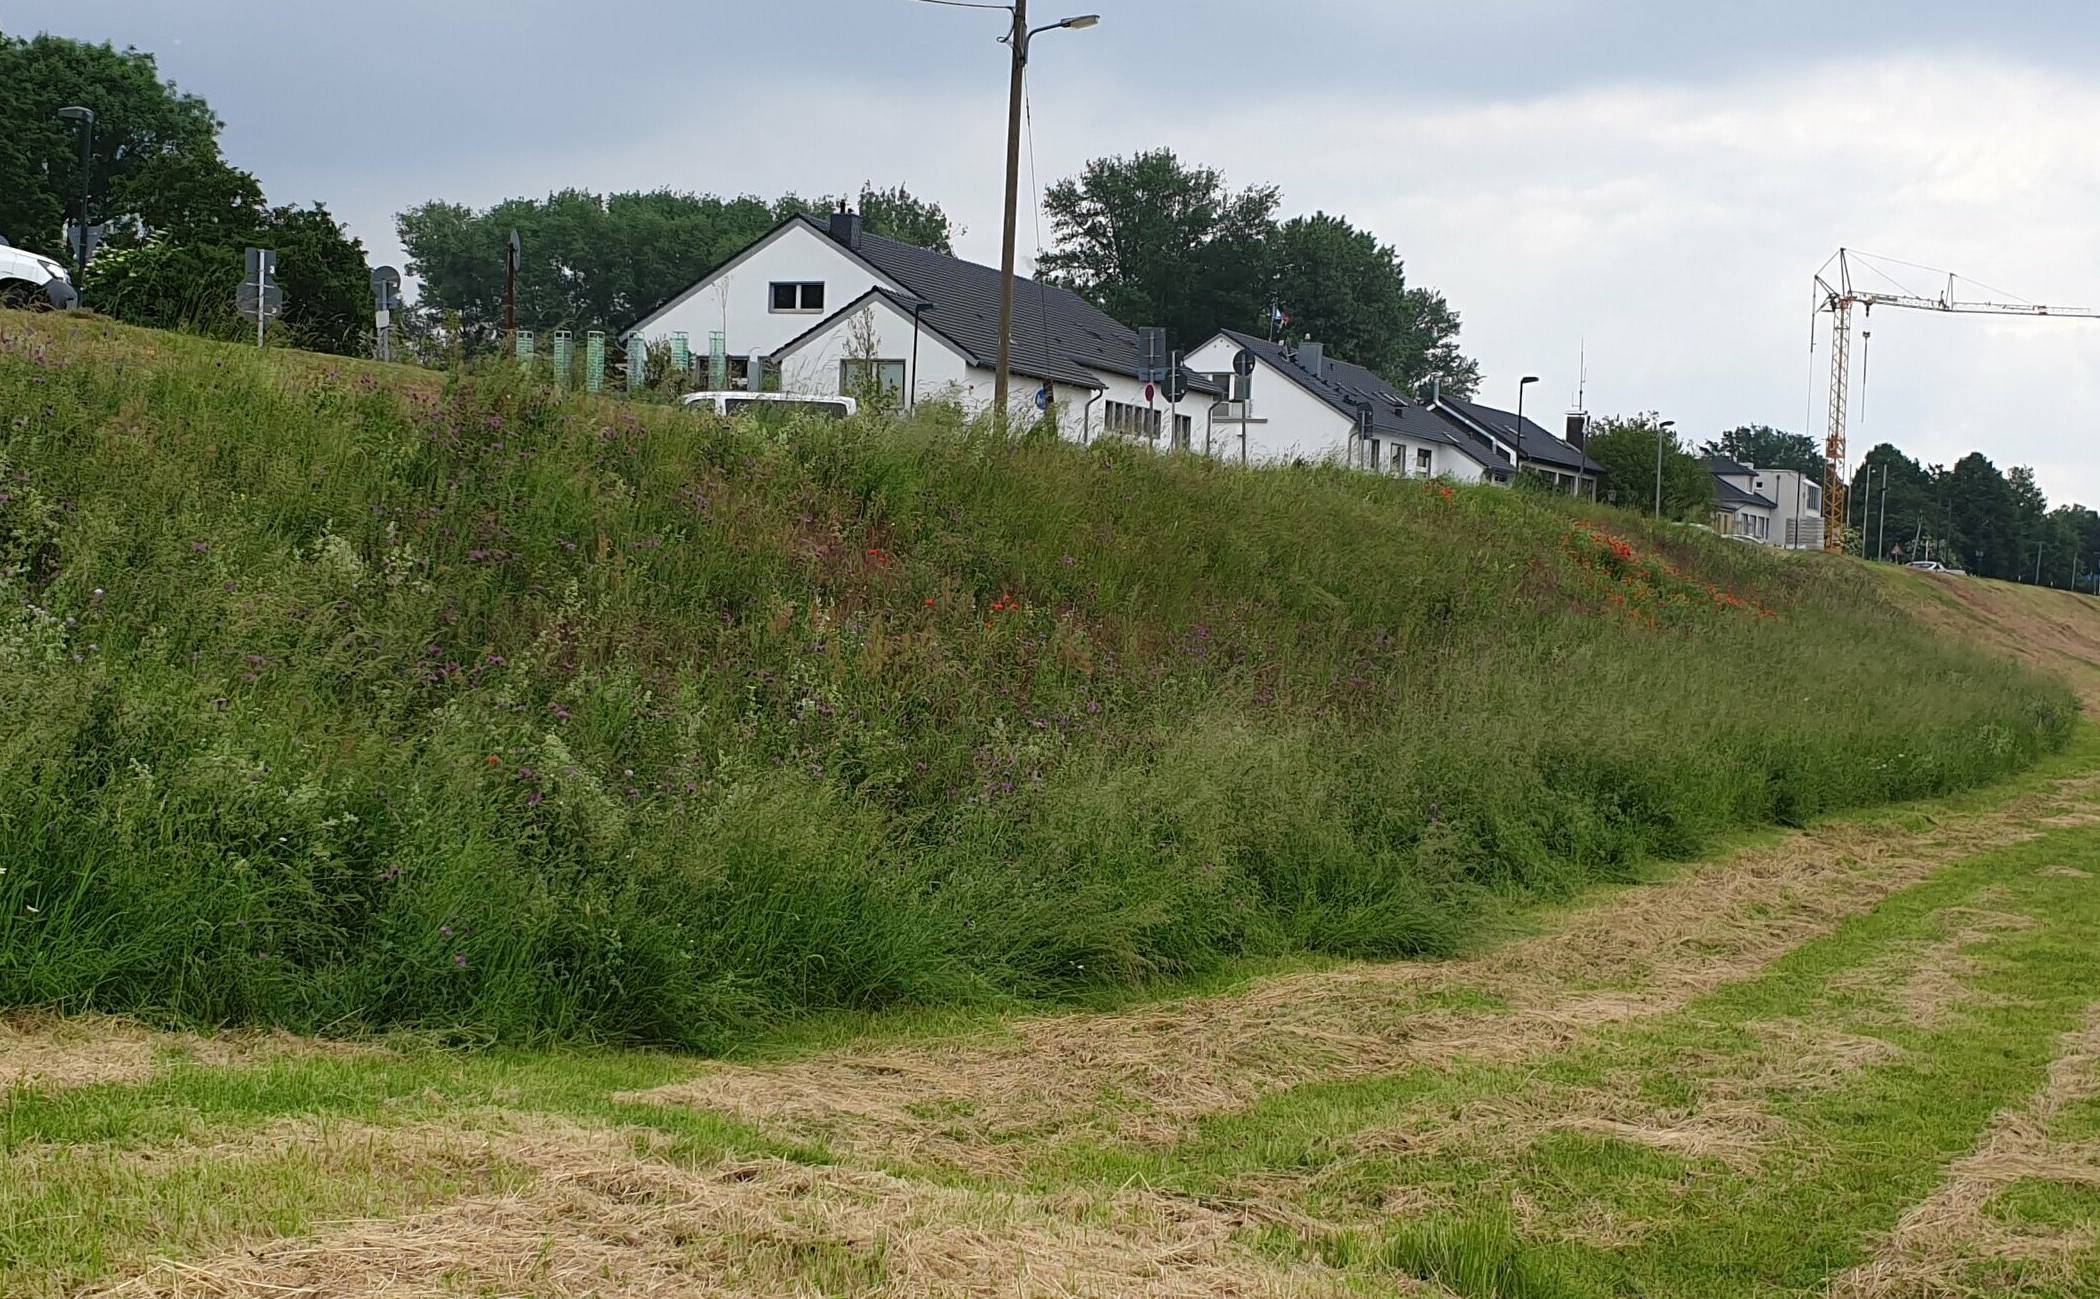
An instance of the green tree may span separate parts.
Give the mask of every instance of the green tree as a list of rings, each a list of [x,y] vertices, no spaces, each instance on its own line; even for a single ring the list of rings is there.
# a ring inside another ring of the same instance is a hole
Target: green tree
[[[2014,493],[1996,466],[1980,453],[1971,453],[1957,462],[1945,480],[1951,553],[1957,563],[1978,575],[2010,579],[2018,576],[2021,568],[2019,539],[2016,526]]]
[[[1479,385],[1478,365],[1457,351],[1458,318],[1439,293],[1408,286],[1398,251],[1341,217],[1317,213],[1283,222],[1272,237],[1270,259],[1275,271],[1273,298],[1290,312],[1292,333],[1302,332],[1327,344],[1336,355],[1365,366],[1405,390],[1416,390],[1435,377],[1445,393],[1469,397]]]
[[[1705,453],[1724,455],[1741,463],[1767,469],[1789,470],[1821,475],[1826,461],[1813,438],[1764,425],[1743,425],[1727,431],[1704,445]]]
[[[369,275],[362,243],[348,235],[321,204],[303,208],[286,206],[268,210],[247,230],[226,230],[227,242],[182,241],[166,235],[117,245],[101,253],[90,263],[85,291],[98,310],[130,323],[159,328],[193,330],[219,336],[246,337],[253,327],[236,316],[235,296],[244,276],[244,248],[264,246],[277,252],[277,280],[284,290],[285,306],[276,328],[284,342],[314,350],[356,354],[364,349],[371,308]]]
[[[1941,532],[1940,486],[1936,474],[1888,443],[1881,443],[1864,455],[1853,477],[1850,494],[1855,525],[1864,517],[1866,551],[1874,557],[1907,561],[1923,557]]]
[[[918,198],[902,186],[879,190],[870,182],[864,182],[858,198],[857,209],[864,219],[864,228],[904,243],[952,254],[953,237],[967,232],[952,223],[938,203]],[[825,210],[835,210],[836,203],[826,203]]]
[[[1078,177],[1058,181],[1045,193],[1043,206],[1051,221],[1055,247],[1038,261],[1038,275],[1087,297],[1116,319],[1133,326],[1163,326],[1173,347],[1195,347],[1223,327],[1254,328],[1267,319],[1277,189],[1266,185],[1231,191],[1218,170],[1184,165],[1171,149],[1091,160]]]
[[[363,244],[342,229],[325,207],[317,203],[304,208],[286,206],[272,209],[258,237],[278,253],[277,278],[286,293],[282,322],[292,342],[308,349],[344,353],[362,352],[372,321],[373,303],[369,269]]]
[[[80,103],[95,112],[89,203],[91,220],[110,224],[133,243],[159,232],[185,241],[261,217],[261,194],[252,176],[226,165],[217,148],[220,123],[204,101],[161,80],[152,54],[45,35],[24,39],[0,36],[0,205],[0,232],[21,246],[56,257],[66,255],[63,225],[79,204],[80,181],[77,127],[56,117],[59,107]]]
[[[1713,511],[1716,494],[1715,480],[1697,455],[1681,443],[1673,429],[1664,429],[1655,411],[1629,417],[1617,416],[1597,421],[1590,433],[1585,452],[1607,471],[1599,491],[1604,502],[1645,513],[1653,512],[1658,449],[1662,459],[1662,507],[1664,518],[1704,523]]]

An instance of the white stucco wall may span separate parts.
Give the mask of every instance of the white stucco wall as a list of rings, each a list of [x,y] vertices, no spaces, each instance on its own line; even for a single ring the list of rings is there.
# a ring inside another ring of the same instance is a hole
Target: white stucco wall
[[[1258,363],[1250,392],[1252,417],[1269,421],[1245,428],[1244,460],[1251,464],[1278,463],[1300,458],[1312,463],[1331,456],[1340,460],[1346,452],[1351,425],[1347,418],[1265,363]],[[1220,335],[1187,356],[1184,362],[1192,369],[1210,373],[1229,372],[1240,347]],[[1215,454],[1230,461],[1244,458],[1239,425],[1220,425],[1214,439]]]
[[[899,288],[851,255],[827,235],[799,221],[783,227],[640,327],[639,331],[648,341],[659,342],[682,330],[694,355],[705,357],[711,332],[724,331],[729,356],[746,356],[755,351],[770,355],[873,287]],[[776,312],[771,309],[771,285],[776,282],[820,282],[825,284],[825,308],[819,312]]]
[[[973,415],[989,410],[997,384],[993,368],[976,365],[922,321],[916,331],[917,355],[916,375],[913,368],[914,322],[910,313],[887,299],[877,297],[796,342],[794,348],[773,353],[783,390],[827,395],[840,393],[841,361],[856,353],[855,322],[865,311],[877,359],[903,362],[906,385],[919,401],[955,400]],[[1077,441],[1092,389],[1058,382],[1052,386],[1052,399],[1059,407],[1061,435]],[[1035,397],[1042,381],[1016,373],[1010,387],[1011,419],[1018,424],[1036,419]],[[1101,404],[1095,403],[1093,419],[1098,430]]]
[[[1344,461],[1351,453],[1352,420],[1266,361],[1258,361],[1251,392],[1251,414],[1268,422],[1247,428],[1246,458],[1249,463],[1281,463],[1300,458],[1310,462],[1330,457]],[[1429,450],[1432,476],[1463,482],[1478,482],[1485,474],[1478,462],[1448,443],[1379,433],[1379,472],[1415,474],[1418,450]],[[1229,371],[1239,346],[1221,335],[1189,355],[1190,368],[1212,373]],[[1228,459],[1240,458],[1240,431],[1237,425],[1218,425],[1215,440],[1216,454]],[[1361,446],[1353,453],[1368,466]]]

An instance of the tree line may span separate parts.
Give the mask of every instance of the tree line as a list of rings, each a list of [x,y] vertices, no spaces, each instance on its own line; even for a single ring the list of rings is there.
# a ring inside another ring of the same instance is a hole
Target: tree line
[[[1948,465],[1922,463],[1886,441],[1868,450],[1852,473],[1843,537],[1850,552],[1897,563],[1931,560],[1983,576],[2100,593],[2100,514],[2081,504],[2050,505],[2029,466],[2002,471],[1982,452],[1973,452]],[[1801,471],[1820,482],[1827,462],[1813,438],[1763,425],[1739,425],[1695,446],[1650,413],[1601,419],[1593,427],[1586,452],[1607,470],[1598,494],[1607,503],[1645,512],[1654,509],[1658,456],[1660,452],[1663,515],[1680,521],[1703,522],[1714,512],[1716,485],[1705,458],[1718,455],[1758,468]]]

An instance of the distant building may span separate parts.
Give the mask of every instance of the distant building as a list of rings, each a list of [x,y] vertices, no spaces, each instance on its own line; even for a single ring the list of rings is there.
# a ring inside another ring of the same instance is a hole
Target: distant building
[[[1578,449],[1531,421],[1478,403],[1431,394],[1427,399],[1407,395],[1367,368],[1329,356],[1318,342],[1280,343],[1226,329],[1188,354],[1186,364],[1230,390],[1213,421],[1215,455],[1252,463],[1332,460],[1377,473],[1448,478],[1460,482],[1508,483],[1518,470],[1544,474],[1573,493],[1593,496],[1603,470]],[[1243,352],[1251,357],[1252,374],[1243,381],[1232,372],[1235,359]]]
[[[1705,466],[1713,475],[1716,483],[1716,530],[1729,535],[1747,536],[1762,543],[1792,549],[1822,549],[1823,540],[1821,483],[1813,476],[1792,470],[1761,469],[1720,455],[1706,457]]]

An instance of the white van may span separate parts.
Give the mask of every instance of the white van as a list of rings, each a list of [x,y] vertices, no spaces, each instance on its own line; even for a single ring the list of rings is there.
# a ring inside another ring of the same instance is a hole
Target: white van
[[[850,397],[770,392],[708,391],[688,393],[680,398],[681,406],[705,408],[720,416],[732,416],[752,410],[779,416],[806,414],[832,419],[850,418],[857,413],[857,402]]]

